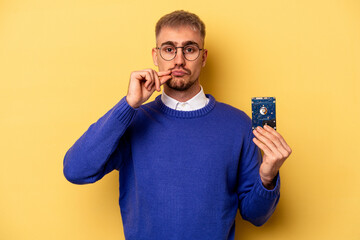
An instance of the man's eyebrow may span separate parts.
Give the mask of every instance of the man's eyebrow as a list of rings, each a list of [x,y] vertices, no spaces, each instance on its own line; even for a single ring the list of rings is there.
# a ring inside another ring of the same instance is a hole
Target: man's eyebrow
[[[199,47],[198,43],[197,43],[193,41],[185,41],[187,42],[183,42],[182,45],[182,46],[191,45],[195,45]],[[176,46],[177,44],[177,42],[169,41],[167,41],[163,43],[162,42],[161,46],[168,45]]]
[[[176,43],[175,45],[176,41],[175,43],[171,41],[167,41],[163,43],[162,42],[161,46],[168,45],[176,46]]]
[[[183,43],[183,46],[190,45],[195,45],[199,47],[198,43],[197,43],[193,41],[185,41],[187,42]]]

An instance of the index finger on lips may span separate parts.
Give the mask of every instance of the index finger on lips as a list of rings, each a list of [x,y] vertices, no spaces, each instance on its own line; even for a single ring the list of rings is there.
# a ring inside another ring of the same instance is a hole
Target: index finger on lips
[[[171,70],[169,70],[165,71],[157,72],[157,75],[160,77],[167,75],[170,75],[171,74]]]

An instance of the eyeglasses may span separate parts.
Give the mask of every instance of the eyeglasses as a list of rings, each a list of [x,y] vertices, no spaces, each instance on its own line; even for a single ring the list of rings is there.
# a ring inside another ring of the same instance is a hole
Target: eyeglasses
[[[177,53],[177,49],[180,48],[182,49],[182,52],[186,60],[193,61],[197,59],[199,57],[201,49],[196,45],[187,45],[183,47],[176,47],[172,45],[164,45],[155,49],[160,49],[160,55],[164,60],[169,61],[175,58]]]

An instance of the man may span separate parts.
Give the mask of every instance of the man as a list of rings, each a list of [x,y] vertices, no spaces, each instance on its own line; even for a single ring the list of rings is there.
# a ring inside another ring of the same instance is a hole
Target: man
[[[230,240],[234,239],[236,213],[239,208],[242,217],[257,226],[264,224],[274,211],[279,199],[279,168],[292,151],[278,132],[269,127],[262,128],[252,131],[250,118],[243,112],[226,104],[217,102],[211,94],[205,95],[199,81],[201,70],[206,64],[207,51],[204,47],[205,27],[203,23],[196,15],[183,11],[176,11],[165,16],[158,21],[156,28],[156,47],[152,51],[153,60],[159,71],[147,69],[131,73],[128,92],[117,104],[87,130],[67,152],[64,161],[64,174],[69,181],[78,184],[93,183],[114,169],[119,171],[120,194],[119,201],[124,228],[124,235],[127,240],[155,240],[179,239]],[[155,91],[160,91],[163,84],[163,93],[152,102],[144,104]],[[262,160],[259,148],[265,153]]]

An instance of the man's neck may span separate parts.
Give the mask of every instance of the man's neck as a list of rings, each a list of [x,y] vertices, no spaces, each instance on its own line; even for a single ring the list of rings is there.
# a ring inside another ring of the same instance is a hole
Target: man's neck
[[[195,96],[200,92],[201,88],[199,82],[197,82],[188,89],[184,91],[180,91],[170,88],[165,84],[164,87],[164,92],[170,97],[180,102],[185,102],[189,100]]]

